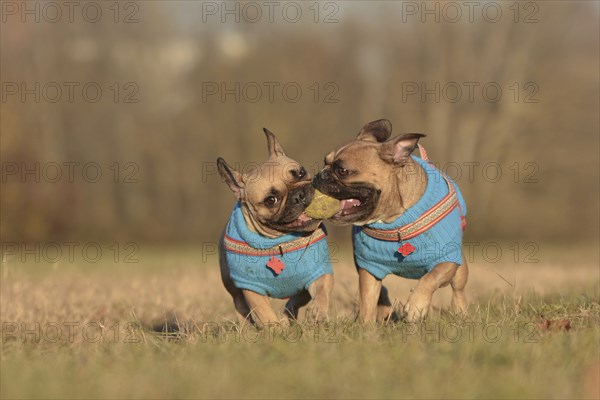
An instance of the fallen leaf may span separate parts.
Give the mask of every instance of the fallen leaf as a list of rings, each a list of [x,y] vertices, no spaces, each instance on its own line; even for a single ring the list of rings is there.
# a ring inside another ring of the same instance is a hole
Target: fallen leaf
[[[571,321],[567,319],[559,319],[553,320],[547,319],[543,316],[540,316],[542,321],[536,324],[537,327],[540,332],[555,331],[563,330],[568,332],[571,328]]]

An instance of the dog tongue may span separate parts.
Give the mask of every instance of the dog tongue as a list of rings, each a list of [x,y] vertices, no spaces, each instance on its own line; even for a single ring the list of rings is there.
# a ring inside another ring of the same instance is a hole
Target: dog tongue
[[[298,222],[303,223],[308,221],[312,219],[305,214],[306,213],[301,213],[297,219]]]
[[[342,200],[342,209],[347,209],[351,208],[355,206],[359,206],[361,204],[360,200],[356,199],[344,199],[346,200]]]

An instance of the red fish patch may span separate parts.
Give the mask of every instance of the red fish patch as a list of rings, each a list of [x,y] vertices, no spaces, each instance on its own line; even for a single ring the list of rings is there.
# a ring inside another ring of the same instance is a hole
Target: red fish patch
[[[272,256],[266,264],[266,266],[272,270],[276,275],[279,275],[283,270],[285,268],[285,264],[279,259],[274,256]]]
[[[397,251],[404,257],[408,256],[410,254],[416,250],[416,247],[415,247],[411,244],[408,242],[406,242],[399,247]]]

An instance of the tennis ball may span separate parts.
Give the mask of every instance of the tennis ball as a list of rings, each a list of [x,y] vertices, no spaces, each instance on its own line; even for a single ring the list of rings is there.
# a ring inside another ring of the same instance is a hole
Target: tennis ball
[[[336,214],[339,210],[341,205],[340,201],[315,190],[312,202],[309,205],[304,211],[306,215],[314,219],[326,219],[331,217]]]

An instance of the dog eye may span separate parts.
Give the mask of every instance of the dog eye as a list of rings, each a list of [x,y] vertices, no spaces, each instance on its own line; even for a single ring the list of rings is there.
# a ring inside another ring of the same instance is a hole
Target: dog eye
[[[273,207],[274,205],[278,203],[279,199],[277,197],[273,196],[269,196],[264,200],[264,204],[269,207]]]
[[[348,175],[349,174],[349,170],[346,169],[341,167],[337,167],[336,169],[336,173],[340,176],[344,177]]]

